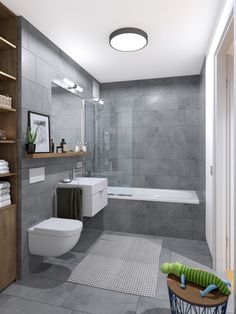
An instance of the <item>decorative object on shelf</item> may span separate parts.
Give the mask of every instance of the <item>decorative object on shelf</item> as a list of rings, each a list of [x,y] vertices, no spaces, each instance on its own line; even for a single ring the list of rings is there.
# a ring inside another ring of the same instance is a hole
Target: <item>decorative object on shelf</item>
[[[29,125],[34,132],[37,128],[36,144],[36,148],[35,152],[38,153],[49,153],[50,151],[50,117],[47,115],[42,114],[29,111],[28,114],[28,121]]]
[[[60,146],[62,149],[62,153],[66,153],[67,151],[67,145],[64,138],[63,138],[60,144]]]
[[[84,142],[82,146],[82,151],[85,152],[87,151],[87,142]]]
[[[9,97],[4,95],[0,95],[0,106],[5,107],[11,109],[12,107],[12,98]]]
[[[62,147],[61,146],[57,146],[56,151],[58,153],[62,153]]]
[[[79,152],[80,150],[80,143],[78,142],[75,147],[75,152]]]
[[[26,146],[26,150],[27,154],[31,154],[35,153],[36,148],[36,144],[35,144],[37,136],[37,133],[38,129],[37,129],[34,131],[32,131],[31,127],[29,127],[27,128],[26,141],[27,141]]]
[[[6,130],[2,129],[0,129],[0,140],[6,140],[7,139],[6,134]]]
[[[50,152],[53,153],[54,153],[55,149],[55,147],[53,139],[51,139],[50,144]]]

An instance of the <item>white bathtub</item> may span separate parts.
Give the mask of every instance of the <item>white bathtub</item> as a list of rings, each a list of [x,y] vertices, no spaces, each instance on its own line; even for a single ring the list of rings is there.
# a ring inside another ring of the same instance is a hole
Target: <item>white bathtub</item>
[[[156,189],[134,188],[124,187],[108,187],[108,198],[116,199],[137,200],[147,201],[164,202],[182,203],[191,204],[199,204],[199,200],[197,195],[195,191],[189,190],[178,190]]]

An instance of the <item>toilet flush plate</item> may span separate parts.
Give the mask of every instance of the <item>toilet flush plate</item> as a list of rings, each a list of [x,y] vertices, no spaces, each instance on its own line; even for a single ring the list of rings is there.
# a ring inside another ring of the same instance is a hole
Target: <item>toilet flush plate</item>
[[[29,184],[31,184],[39,182],[45,181],[45,167],[38,167],[40,168],[35,168],[29,169]]]

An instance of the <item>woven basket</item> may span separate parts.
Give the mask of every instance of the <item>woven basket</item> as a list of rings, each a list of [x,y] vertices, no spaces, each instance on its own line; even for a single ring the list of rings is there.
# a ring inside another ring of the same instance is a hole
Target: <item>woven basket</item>
[[[12,98],[8,97],[9,96],[0,95],[0,106],[8,108],[12,108],[12,103],[11,105],[12,101]]]

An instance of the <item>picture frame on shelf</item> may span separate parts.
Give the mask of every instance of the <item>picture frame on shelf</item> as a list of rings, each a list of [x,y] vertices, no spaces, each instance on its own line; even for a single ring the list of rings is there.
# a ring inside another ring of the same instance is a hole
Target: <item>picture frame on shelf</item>
[[[48,115],[43,114],[31,111],[28,111],[28,128],[29,126],[34,133],[37,129],[36,146],[35,153],[50,153],[50,116]]]

